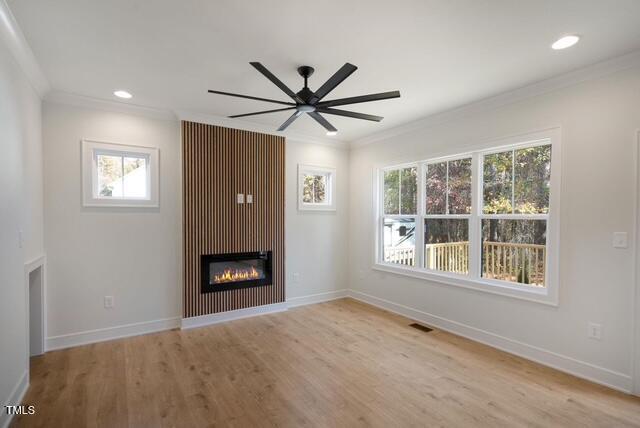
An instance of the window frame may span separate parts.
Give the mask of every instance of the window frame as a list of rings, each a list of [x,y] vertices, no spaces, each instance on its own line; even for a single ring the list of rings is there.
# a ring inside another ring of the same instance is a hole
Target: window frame
[[[84,139],[81,141],[82,153],[82,203],[84,207],[138,207],[155,208],[159,207],[159,152],[157,148],[129,145]],[[120,157],[127,157],[142,158],[147,160],[146,174],[147,178],[147,188],[145,197],[99,197],[98,192],[98,174],[97,159],[98,155],[108,155]]]
[[[336,183],[337,179],[336,168],[327,166],[322,166],[306,164],[298,164],[298,210],[303,211],[336,211]],[[327,181],[325,193],[328,202],[320,203],[309,203],[303,201],[304,189],[304,175],[326,175]]]
[[[560,127],[551,129],[489,141],[459,152],[446,153],[419,161],[377,166],[374,173],[375,237],[372,268],[376,270],[408,276],[445,284],[556,306],[559,302],[559,222],[561,182],[561,136]],[[539,146],[551,144],[551,176],[548,214],[483,214],[483,167],[482,162],[484,155],[510,150]],[[482,218],[529,219],[543,219],[547,220],[546,229],[545,288],[494,279],[486,279],[481,276],[481,247],[482,243],[481,226]],[[426,165],[434,163],[458,159],[472,157],[472,201],[471,214],[426,215]],[[428,218],[469,218],[469,274],[462,274],[433,270],[425,268],[424,253],[424,221]],[[384,171],[396,169],[408,166],[418,166],[418,208],[415,216],[408,215],[390,216],[384,214]],[[383,262],[384,249],[381,234],[384,217],[416,218],[416,230],[415,267]]]

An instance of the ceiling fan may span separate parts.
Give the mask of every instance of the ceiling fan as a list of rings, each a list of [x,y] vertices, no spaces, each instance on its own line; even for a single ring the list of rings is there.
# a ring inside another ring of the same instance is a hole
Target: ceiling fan
[[[282,132],[303,114],[307,114],[327,130],[327,135],[335,135],[337,129],[326,120],[321,114],[329,114],[379,122],[384,117],[332,108],[332,107],[401,97],[399,91],[394,91],[323,101],[327,95],[355,71],[357,67],[349,63],[345,64],[316,91],[310,90],[307,85],[308,78],[313,74],[315,68],[308,66],[302,66],[297,69],[298,73],[304,78],[304,86],[299,92],[295,93],[259,62],[251,62],[249,63],[291,98],[295,102],[288,102],[225,92],[212,90],[207,91],[211,93],[225,95],[279,104],[289,106],[283,108],[229,116],[231,118],[237,118],[291,110],[296,110],[277,130]]]

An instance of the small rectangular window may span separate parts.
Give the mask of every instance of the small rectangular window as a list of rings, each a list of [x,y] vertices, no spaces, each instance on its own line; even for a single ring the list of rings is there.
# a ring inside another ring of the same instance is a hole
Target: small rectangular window
[[[83,145],[83,202],[85,206],[153,207],[158,206],[158,149],[97,142],[84,140]]]
[[[298,165],[298,171],[299,175],[298,180],[298,210],[335,210],[335,198],[336,172],[335,168],[306,165]]]

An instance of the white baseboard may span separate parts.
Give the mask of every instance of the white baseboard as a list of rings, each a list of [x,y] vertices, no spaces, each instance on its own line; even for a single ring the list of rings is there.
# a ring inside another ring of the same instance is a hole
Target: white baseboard
[[[295,297],[287,299],[287,303],[288,307],[294,307],[318,303],[344,298],[348,296],[349,290],[345,289],[305,296]]]
[[[511,339],[483,330],[396,303],[354,290],[349,289],[349,297],[409,318],[493,347],[501,350],[599,384],[630,394],[632,390],[632,377],[627,375],[537,347]]]
[[[92,330],[50,337],[46,341],[46,350],[50,351],[99,342],[145,334],[176,328],[186,329],[209,325],[232,320],[287,310],[288,307],[292,307],[343,298],[348,295],[347,289],[294,298],[285,302],[220,313],[182,319],[178,318],[171,318]]]
[[[5,405],[20,405],[28,389],[29,385],[29,370],[25,370],[17,384],[14,387],[9,397],[0,410],[0,427],[7,428],[10,424],[14,416],[7,414]]]
[[[187,329],[205,326],[233,320],[272,313],[286,311],[288,306],[286,302],[280,302],[282,303],[277,303],[242,309],[187,318],[183,318],[181,324],[182,329]]]
[[[46,345],[46,350],[49,351],[116,339],[146,334],[180,327],[180,318],[177,317],[130,324],[86,331],[51,337],[47,338]]]

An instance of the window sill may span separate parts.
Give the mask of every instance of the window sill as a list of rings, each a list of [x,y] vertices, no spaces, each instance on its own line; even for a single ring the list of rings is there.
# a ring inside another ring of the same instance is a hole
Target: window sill
[[[159,208],[159,204],[157,201],[145,199],[105,199],[93,198],[87,201],[83,201],[83,206],[86,207],[97,208],[95,207],[118,208]]]
[[[542,289],[525,286],[513,285],[503,281],[497,281],[473,279],[461,275],[441,273],[419,268],[411,268],[385,263],[373,263],[372,269],[379,271],[401,275],[443,284],[450,285],[486,293],[495,294],[512,298],[534,302],[556,307],[558,306],[557,295],[552,294],[549,288]]]

